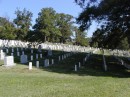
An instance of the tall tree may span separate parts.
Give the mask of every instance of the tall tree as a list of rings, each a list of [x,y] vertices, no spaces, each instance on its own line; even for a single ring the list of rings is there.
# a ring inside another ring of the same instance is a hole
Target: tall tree
[[[41,33],[42,37],[41,36],[42,39],[40,40],[45,42],[46,40],[49,41],[52,39],[54,39],[54,36],[58,36],[56,35],[60,33],[59,32],[57,28],[56,27],[56,14],[55,10],[52,9],[54,8],[45,8],[41,9],[41,12],[39,12],[37,20],[36,18],[36,23],[33,28],[36,30],[34,31]]]
[[[72,27],[73,21],[72,20],[73,18],[74,17],[68,14],[61,13],[56,15],[58,15],[58,22],[57,20],[58,24],[59,25],[57,25],[61,33],[61,36],[60,41],[64,43],[65,43],[67,39],[69,39],[72,34],[72,30],[73,26]]]
[[[69,40],[71,33],[72,35],[72,29],[71,31],[72,23],[72,18],[74,18],[70,15],[62,13],[56,13],[56,11],[52,8],[44,8],[40,10],[42,11],[40,12],[39,12],[37,20],[36,18],[36,23],[33,28],[34,28],[35,32],[40,35],[39,37],[41,41],[46,42],[44,41],[55,42],[60,42],[60,41],[65,43],[68,38]]]
[[[101,22],[105,20],[105,22],[101,24],[105,26],[104,30],[105,32],[105,37],[107,38],[104,38],[107,44],[108,42],[109,44],[110,38],[113,34],[114,35],[119,37],[119,39],[116,38],[115,44],[117,44],[121,41],[118,41],[122,39],[126,36],[127,36],[130,30],[130,12],[129,14],[130,10],[130,4],[129,0],[100,0],[100,2],[98,3],[93,4],[92,2],[90,5],[90,2],[88,3],[87,4],[84,9],[81,13],[77,19],[77,22],[81,25],[80,28],[81,29],[83,30],[88,29],[88,28],[91,24],[93,20],[95,20],[99,22]],[[91,1],[94,2],[98,1],[99,0],[76,0],[77,3],[83,6],[84,6],[83,3],[84,5],[86,1]],[[109,40],[109,41],[107,40],[108,38]]]
[[[75,27],[74,26],[75,37],[76,35],[75,39],[75,43],[76,45],[87,46],[89,45],[89,42],[87,38],[86,37],[86,33],[80,30],[79,28]]]
[[[29,11],[24,8],[21,12],[18,8],[15,12],[16,16],[16,17],[13,22],[14,22],[17,28],[16,33],[17,31],[17,35],[16,39],[24,40],[26,36],[29,31],[32,24],[31,25],[32,15],[33,15],[32,12]]]
[[[8,18],[0,17],[0,38],[3,39],[10,39],[11,40],[16,38],[14,37],[16,37],[14,24],[7,19]]]
[[[118,49],[124,50],[128,50],[129,48],[128,38],[126,37],[123,39],[122,39],[118,46]]]

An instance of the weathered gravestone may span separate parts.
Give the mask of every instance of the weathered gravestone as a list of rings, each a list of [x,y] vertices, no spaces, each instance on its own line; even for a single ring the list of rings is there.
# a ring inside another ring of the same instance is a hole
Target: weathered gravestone
[[[14,57],[12,56],[6,56],[4,59],[4,66],[14,66],[15,65],[14,62]]]
[[[21,63],[23,64],[28,62],[27,55],[21,55],[20,60]]]

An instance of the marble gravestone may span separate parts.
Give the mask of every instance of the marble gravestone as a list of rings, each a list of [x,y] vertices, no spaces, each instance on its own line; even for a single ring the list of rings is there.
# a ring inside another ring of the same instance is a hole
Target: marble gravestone
[[[14,66],[15,65],[14,62],[14,57],[12,56],[8,56],[4,58],[4,66],[8,66],[6,67],[10,66]]]
[[[27,55],[21,55],[20,60],[21,63],[23,64],[28,62]]]
[[[2,49],[0,52],[0,60],[4,60],[5,54]]]

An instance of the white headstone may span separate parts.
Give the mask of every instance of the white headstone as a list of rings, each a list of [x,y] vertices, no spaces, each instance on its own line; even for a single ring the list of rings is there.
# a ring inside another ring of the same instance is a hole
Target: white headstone
[[[32,70],[32,62],[29,62],[29,70]]]
[[[17,56],[20,56],[20,52],[17,52]]]
[[[5,54],[2,49],[0,52],[0,60],[4,60]]]
[[[19,52],[19,49],[17,47],[17,52]]]
[[[24,55],[24,51],[22,51],[22,55]]]
[[[9,53],[9,51],[10,50],[6,49],[6,53]]]
[[[79,69],[81,67],[81,63],[79,61]]]
[[[59,62],[61,60],[59,55]]]
[[[14,66],[15,65],[14,62],[14,57],[12,56],[6,56],[4,59],[4,66]]]
[[[36,54],[36,59],[38,59],[38,54]]]
[[[31,49],[31,53],[33,53],[33,49]]]
[[[77,65],[75,65],[75,71],[77,71]]]
[[[50,48],[48,51],[48,56],[52,56],[52,50]]]
[[[31,62],[33,59],[33,55],[31,55]]]
[[[52,66],[54,63],[54,59],[52,59]]]
[[[27,55],[21,55],[20,60],[21,64],[22,62],[23,64],[28,62]]]
[[[36,61],[36,67],[39,68],[39,61]]]
[[[64,60],[64,56],[62,54],[62,60]]]
[[[40,58],[42,58],[42,54],[40,54]]]
[[[12,54],[14,52],[14,48],[12,48]]]
[[[46,59],[44,61],[44,66],[47,67],[49,66],[49,61],[50,60]]]
[[[11,53],[11,57],[12,56],[15,54]]]

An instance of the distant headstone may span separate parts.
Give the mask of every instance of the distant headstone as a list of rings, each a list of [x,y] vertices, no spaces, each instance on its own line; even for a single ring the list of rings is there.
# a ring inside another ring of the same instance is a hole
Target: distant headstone
[[[75,71],[77,71],[77,65],[75,65]]]
[[[22,51],[22,55],[24,55],[24,51]]]
[[[81,67],[81,63],[79,61],[79,69]]]
[[[38,47],[38,52],[42,52],[42,46],[40,44]]]
[[[40,54],[40,58],[42,58],[42,54]]]
[[[11,57],[12,56],[15,54],[11,53]]]
[[[44,66],[47,67],[49,66],[49,59],[45,59],[44,62]]]
[[[14,48],[12,48],[12,54],[14,52]]]
[[[33,55],[31,55],[31,62],[33,59]]]
[[[39,61],[36,61],[36,67],[39,68]]]
[[[33,49],[31,49],[31,53],[33,53]]]
[[[6,56],[4,59],[4,66],[14,66],[15,65],[14,62],[14,57],[12,56]]]
[[[6,53],[9,53],[8,47],[6,50]]]
[[[17,56],[20,56],[20,52],[17,52]]]
[[[4,60],[5,54],[2,49],[1,51],[0,49],[0,60]]]
[[[17,52],[19,52],[19,48],[17,48]]]
[[[38,59],[38,54],[36,54],[36,59]]]
[[[59,62],[61,60],[59,55]]]
[[[49,47],[48,52],[48,56],[52,56],[52,51]]]
[[[28,62],[27,55],[21,55],[20,60],[21,64],[22,62],[23,64]]]
[[[54,59],[52,59],[52,66],[54,63]]]

